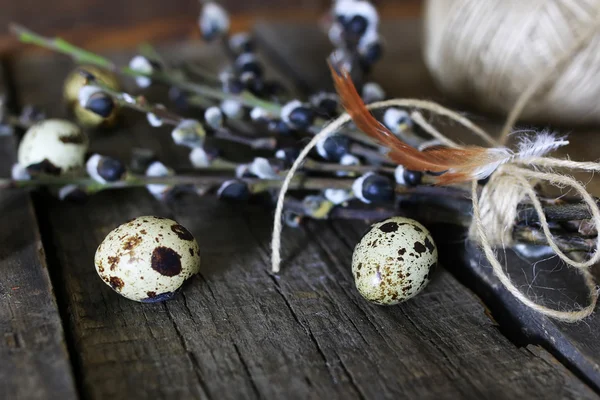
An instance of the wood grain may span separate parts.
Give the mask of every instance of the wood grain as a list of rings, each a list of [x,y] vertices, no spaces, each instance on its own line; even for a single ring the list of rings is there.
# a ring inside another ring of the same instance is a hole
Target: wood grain
[[[448,269],[466,285],[477,293],[491,310],[503,329],[516,343],[542,345],[598,391],[600,384],[600,317],[596,314],[582,322],[574,324],[558,323],[531,311],[506,291],[492,273],[491,268],[477,246],[463,239],[468,235],[464,230],[441,225],[435,229],[450,240],[439,241],[447,256],[446,263]],[[462,112],[475,122],[483,126],[492,134],[498,133],[503,121],[497,116],[475,114],[460,104],[455,103],[437,90],[422,61],[420,41],[421,24],[419,20],[409,19],[384,24],[382,30],[383,38],[402,38],[387,47],[386,59],[374,71],[373,78],[384,86],[389,95],[430,99],[443,103]],[[577,273],[555,258],[542,261],[536,258],[528,259],[508,249],[505,257],[501,258],[511,278],[528,295],[549,306],[561,309],[572,308],[587,301],[586,288]],[[275,60],[286,66],[302,87],[331,87],[331,81],[320,65],[331,49],[327,41],[308,25],[301,27],[269,24],[258,27],[262,44],[273,50]],[[558,152],[562,156],[569,156],[575,160],[597,160],[597,146],[590,145],[599,142],[597,129],[580,130],[573,132],[568,128],[552,127],[567,132],[572,132],[569,137],[571,145]],[[404,201],[401,207],[403,213],[428,221],[435,217],[432,209],[440,206],[421,198]],[[474,139],[448,121],[432,116],[432,120],[446,134],[467,143],[474,143]],[[600,195],[600,179],[583,174],[574,174],[586,184],[591,194]],[[286,43],[295,35],[310,39],[311,47],[283,45],[274,37],[281,37]],[[526,129],[542,129],[547,127],[522,126]],[[457,246],[465,250],[457,252]],[[598,268],[593,268],[598,277]]]
[[[226,399],[249,398],[330,398],[334,399],[407,398],[598,398],[594,393],[540,348],[518,348],[500,333],[477,298],[443,270],[420,297],[401,306],[385,308],[368,305],[356,292],[348,268],[352,247],[365,225],[309,224],[306,230],[286,230],[284,237],[285,271],[278,277],[268,273],[268,245],[272,219],[270,210],[258,204],[244,206],[223,204],[215,199],[184,195],[169,204],[160,204],[142,189],[100,193],[81,205],[62,203],[49,197],[39,197],[36,203],[43,223],[50,227],[46,241],[62,286],[61,297],[69,315],[68,329],[73,340],[73,356],[84,397],[121,399],[212,398]],[[164,304],[140,304],[120,298],[98,278],[93,266],[93,255],[98,244],[110,230],[130,218],[149,214],[173,217],[189,229],[199,241],[202,253],[202,271],[175,299]],[[59,103],[60,83],[70,64],[63,59],[30,56],[17,61],[15,83],[22,103],[34,102],[46,108],[50,115],[64,115]],[[95,134],[91,144],[95,151],[127,159],[132,145],[152,148],[167,164],[176,165],[185,161],[185,154],[171,146],[167,129],[150,129],[143,118],[130,115],[126,126],[111,134]],[[208,65],[219,61],[219,55],[199,47],[193,53]],[[297,36],[297,44],[312,47],[304,36]]]
[[[0,332],[3,336],[0,345],[0,397],[16,399],[48,399],[59,398],[67,400],[78,398],[66,349],[63,329],[49,276],[44,253],[35,217],[29,195],[24,192],[9,191],[0,193],[0,277],[0,298],[2,302],[0,309]],[[10,175],[11,166],[15,162],[16,142],[13,137],[0,136],[0,176]],[[0,94],[7,88],[3,84],[4,74],[0,66]]]

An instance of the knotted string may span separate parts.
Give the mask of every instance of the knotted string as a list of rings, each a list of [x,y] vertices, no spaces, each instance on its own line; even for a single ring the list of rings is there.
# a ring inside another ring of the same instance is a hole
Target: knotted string
[[[595,226],[600,228],[600,211],[597,204],[580,182],[571,177],[553,172],[539,172],[519,167],[513,164],[508,164],[500,167],[494,174],[484,189],[480,198],[477,192],[477,181],[472,182],[473,219],[469,235],[482,246],[484,253],[496,276],[509,292],[527,306],[545,315],[567,322],[576,322],[588,316],[594,311],[598,298],[598,292],[594,278],[588,269],[600,260],[600,233],[597,237],[595,250],[592,257],[585,261],[580,261],[569,258],[557,245],[551,233],[540,201],[534,189],[535,182],[543,181],[556,186],[574,188],[588,206]],[[512,230],[516,214],[516,207],[524,198],[528,196],[536,211],[547,243],[555,253],[560,258],[568,265],[577,268],[582,274],[589,293],[589,304],[581,309],[570,311],[557,310],[536,303],[523,294],[512,282],[498,260],[492,246],[509,244],[512,240]],[[574,170],[589,170],[590,163],[581,163],[573,161],[538,158],[539,165],[534,158],[526,161],[533,167],[541,167],[545,164],[560,164],[564,167]],[[600,171],[600,164],[595,164],[594,169]]]
[[[573,188],[588,206],[595,226],[600,227],[600,211],[597,204],[581,183],[573,178],[556,172],[545,172],[540,170],[558,168],[591,172],[600,171],[600,164],[592,162],[582,162],[546,157],[530,157],[514,160],[499,167],[494,173],[482,191],[481,198],[477,192],[477,181],[472,184],[473,218],[469,236],[482,246],[485,255],[495,274],[503,285],[519,300],[529,307],[545,315],[568,322],[574,322],[584,318],[593,312],[598,296],[594,279],[588,269],[600,260],[600,236],[597,237],[596,249],[591,258],[585,261],[579,261],[569,258],[557,245],[552,235],[540,201],[534,189],[535,184],[542,181],[555,186]],[[517,207],[528,196],[536,211],[547,242],[556,254],[568,265],[580,269],[589,292],[589,306],[573,311],[563,311],[552,309],[534,302],[522,293],[512,282],[497,258],[492,246],[503,246],[512,244],[512,231],[517,213]],[[280,192],[276,209],[272,242],[272,271],[276,273],[280,271],[281,256],[280,252],[282,223],[283,201],[292,178],[310,152],[318,142],[335,133],[351,120],[350,115],[344,114],[327,126],[308,143],[290,169],[284,181]],[[460,115],[436,103],[412,99],[395,99],[371,104],[368,108],[372,110],[396,106],[423,109],[449,118],[463,125],[476,135],[490,143],[495,142],[485,131]],[[427,123],[423,128],[429,132],[435,131],[433,136],[442,141],[456,145]],[[520,165],[526,165],[539,171],[524,168]],[[418,118],[414,121],[419,124],[425,121]]]
[[[271,260],[272,272],[277,274],[280,270],[281,258],[281,239],[283,207],[286,193],[293,178],[299,168],[312,149],[321,141],[334,134],[351,121],[351,118],[346,112],[323,128],[321,132],[314,136],[312,140],[305,146],[289,170],[281,186],[275,211],[273,231],[271,245],[272,251]],[[481,128],[463,116],[451,110],[436,103],[429,101],[414,99],[393,99],[374,103],[368,106],[368,109],[373,110],[395,106],[420,109],[425,110],[438,115],[447,117],[457,122],[465,127],[488,143],[493,145],[496,144],[495,140]],[[441,133],[437,132],[440,137],[445,137]],[[435,129],[429,125],[428,128]]]
[[[525,305],[545,315],[567,322],[575,322],[587,317],[594,311],[598,298],[598,292],[594,278],[588,269],[600,260],[600,211],[592,196],[586,190],[582,183],[569,176],[551,171],[555,168],[593,172],[600,171],[600,164],[593,162],[582,162],[546,157],[526,157],[515,159],[498,167],[485,187],[480,198],[477,192],[478,182],[472,181],[473,218],[470,230],[470,237],[482,246],[485,255],[495,274],[506,289]],[[532,301],[517,288],[505,272],[494,251],[492,246],[504,246],[512,242],[512,230],[516,218],[517,206],[527,196],[537,213],[546,241],[558,257],[568,265],[579,270],[589,291],[589,304],[581,309],[563,311],[550,308]],[[557,245],[552,235],[540,201],[534,189],[535,184],[542,181],[558,187],[572,187],[588,206],[597,231],[596,246],[593,254],[588,260],[580,261],[569,258]],[[579,52],[596,34],[599,22],[595,20],[592,25],[552,67],[542,73],[520,96],[508,117],[500,136],[499,143],[484,130],[460,114],[433,102],[414,99],[394,99],[371,104],[368,108],[373,110],[395,106],[425,110],[457,122],[492,146],[504,145],[510,131],[526,104],[542,87],[568,64],[568,60]],[[290,168],[279,193],[274,222],[272,242],[272,271],[276,273],[280,271],[282,218],[284,199],[292,178],[312,149],[320,142],[336,132],[352,120],[348,114],[343,114],[328,125],[308,143]],[[413,120],[438,141],[452,147],[459,147],[424,120],[420,113],[412,112]],[[536,170],[521,167],[525,165]]]

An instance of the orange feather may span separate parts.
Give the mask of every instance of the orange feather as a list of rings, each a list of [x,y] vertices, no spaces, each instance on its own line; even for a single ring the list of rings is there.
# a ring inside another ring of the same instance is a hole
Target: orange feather
[[[359,129],[389,149],[388,157],[394,162],[410,170],[428,172],[440,174],[436,179],[437,184],[445,184],[461,182],[476,179],[474,175],[478,169],[492,163],[499,162],[503,157],[500,153],[490,151],[486,148],[474,146],[459,149],[435,147],[424,151],[420,151],[406,144],[375,118],[367,108],[357,91],[347,71],[338,69],[330,63],[330,67],[336,88],[345,109]]]

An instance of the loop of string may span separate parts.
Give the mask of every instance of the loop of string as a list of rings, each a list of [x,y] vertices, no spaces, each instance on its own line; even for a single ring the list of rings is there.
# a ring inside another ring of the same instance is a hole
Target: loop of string
[[[528,307],[547,316],[567,322],[575,322],[585,318],[591,314],[594,310],[598,299],[598,293],[594,278],[588,269],[579,269],[583,277],[587,288],[589,292],[589,304],[581,309],[573,311],[564,311],[553,309],[537,303],[533,301],[521,292],[512,281],[500,263],[489,241],[480,213],[479,199],[477,193],[477,181],[472,181],[472,192],[474,228],[476,230],[478,242],[482,247],[487,260],[490,264],[495,275],[506,289],[516,298]],[[544,215],[540,205],[539,211],[536,205],[539,216]],[[547,239],[553,241],[547,232],[543,232],[547,235]]]
[[[493,174],[483,190],[480,199],[477,190],[477,181],[473,182],[472,190],[473,212],[473,219],[470,231],[471,238],[481,245],[494,273],[507,290],[527,306],[545,315],[568,322],[578,321],[590,315],[594,310],[598,296],[594,279],[588,268],[600,260],[600,236],[597,237],[596,249],[592,257],[585,261],[579,261],[569,258],[557,245],[552,235],[540,201],[534,189],[535,184],[541,181],[560,187],[573,187],[589,207],[595,226],[600,227],[600,210],[592,197],[581,183],[573,178],[559,173],[537,171],[517,166],[525,164],[531,168],[546,169],[559,168],[592,172],[600,170],[600,164],[592,162],[579,162],[548,157],[529,157],[522,159],[516,159],[507,164],[501,165]],[[589,291],[589,304],[583,308],[572,311],[555,310],[532,301],[517,288],[505,272],[495,254],[492,246],[504,246],[512,242],[512,231],[517,212],[517,206],[525,197],[529,198],[537,213],[547,243],[566,264],[579,270]],[[352,119],[345,113],[327,126],[309,142],[291,167],[284,181],[280,192],[276,209],[272,242],[272,271],[276,273],[280,271],[281,256],[280,252],[283,205],[283,201],[292,178],[310,152],[318,142],[335,133]],[[461,124],[489,143],[494,141],[486,132],[460,115],[440,105],[431,102],[411,99],[395,99],[371,104],[368,109],[374,110],[393,106],[412,107],[426,110],[443,115]],[[435,132],[438,140],[444,135],[427,123],[423,130]],[[416,123],[425,121],[417,118]]]
[[[588,316],[594,311],[598,298],[598,292],[594,278],[588,269],[600,260],[600,210],[594,199],[580,182],[571,177],[555,172],[548,172],[540,170],[557,168],[592,172],[600,171],[600,164],[593,162],[582,162],[546,157],[517,158],[504,165],[499,165],[479,197],[477,190],[478,182],[473,180],[472,187],[473,219],[469,236],[482,246],[484,253],[496,276],[507,290],[516,298],[528,307],[553,318],[568,322],[578,321]],[[512,242],[512,233],[518,205],[525,197],[529,198],[538,216],[547,243],[560,259],[580,272],[589,291],[589,305],[575,310],[560,311],[534,302],[520,291],[511,280],[496,256],[492,246],[504,246]],[[557,245],[552,235],[540,201],[533,186],[541,181],[560,187],[571,187],[579,194],[588,207],[597,230],[596,248],[589,259],[581,261],[570,258]],[[395,99],[373,103],[367,107],[371,110],[393,107],[402,107],[425,110],[433,114],[446,117],[460,124],[492,146],[505,145],[511,128],[525,107],[527,101],[535,95],[543,85],[568,64],[568,60],[584,47],[594,36],[600,25],[600,21],[595,21],[592,27],[583,34],[549,70],[545,71],[522,93],[508,117],[500,135],[499,141],[494,140],[488,133],[465,117],[434,102],[414,99]],[[279,273],[281,261],[281,237],[283,206],[286,192],[294,175],[310,152],[319,142],[334,134],[352,119],[348,114],[343,114],[324,128],[309,142],[292,165],[281,187],[275,212],[272,242],[272,272]],[[418,111],[412,111],[413,120],[438,141],[454,148],[460,147],[429,124]],[[530,168],[524,168],[518,165],[525,165]]]
[[[281,258],[281,238],[283,209],[285,197],[292,179],[299,168],[312,149],[321,141],[334,134],[351,121],[351,118],[346,112],[326,126],[306,145],[292,165],[287,174],[282,184],[278,198],[274,216],[274,223],[271,244],[272,253],[271,260],[272,272],[277,274],[280,270]],[[405,107],[426,110],[434,114],[447,117],[463,126],[490,144],[495,145],[496,141],[486,132],[481,128],[463,116],[451,110],[436,103],[429,101],[414,99],[394,99],[373,103],[367,107],[372,110],[393,107]],[[439,137],[445,136],[438,132]],[[432,130],[436,129],[428,125]]]

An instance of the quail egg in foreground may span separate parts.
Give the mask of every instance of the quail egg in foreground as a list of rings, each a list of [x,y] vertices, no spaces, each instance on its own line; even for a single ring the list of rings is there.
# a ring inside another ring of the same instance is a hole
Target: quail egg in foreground
[[[35,124],[28,129],[20,143],[18,151],[18,163],[30,172],[54,175],[63,175],[83,170],[85,155],[88,148],[88,139],[86,134],[76,125],[68,121],[59,119],[48,119]]]
[[[427,229],[417,221],[401,217],[393,217],[381,222],[374,224],[355,247],[352,262],[352,270],[357,289],[364,298],[374,303],[384,305],[393,305],[407,300],[417,295],[428,283],[438,260],[438,252],[431,235]]]
[[[110,232],[98,248],[95,255],[96,270],[103,281],[119,294],[131,300],[142,302],[159,302],[172,298],[187,279],[198,273],[200,264],[199,246],[190,232],[175,221],[161,217],[143,216],[129,221]]]

